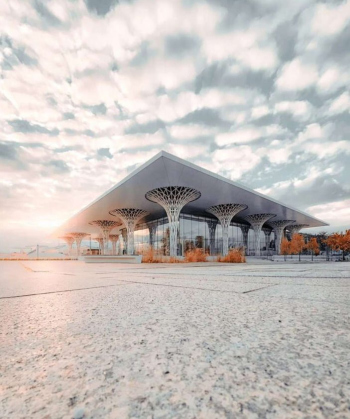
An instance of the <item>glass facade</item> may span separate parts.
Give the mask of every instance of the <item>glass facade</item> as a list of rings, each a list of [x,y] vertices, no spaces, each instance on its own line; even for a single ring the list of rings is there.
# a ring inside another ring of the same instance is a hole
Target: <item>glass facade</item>
[[[184,256],[187,251],[196,248],[201,248],[206,252],[212,255],[222,254],[222,231],[220,223],[216,220],[212,218],[192,215],[181,213],[179,223],[178,252],[178,256]],[[151,222],[138,225],[135,234],[135,253],[139,254],[147,250],[151,244],[153,249],[161,255],[169,255],[170,245],[170,233],[168,219],[165,217]],[[240,228],[240,224],[232,222],[229,228],[229,248],[244,246],[243,236]],[[254,255],[254,232],[250,228],[248,236],[248,243],[247,254]],[[263,231],[260,236],[261,251],[266,250],[265,243],[265,236]],[[212,227],[216,223],[215,232]],[[126,248],[122,243],[122,249]],[[212,237],[209,235],[212,230]],[[273,233],[270,238],[273,239]]]

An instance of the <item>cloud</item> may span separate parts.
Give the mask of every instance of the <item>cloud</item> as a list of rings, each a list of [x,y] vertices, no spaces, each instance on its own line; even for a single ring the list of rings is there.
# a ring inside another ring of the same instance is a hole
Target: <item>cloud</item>
[[[231,144],[247,143],[255,141],[261,138],[271,136],[275,136],[279,134],[283,131],[282,128],[276,125],[270,125],[266,127],[257,128],[253,126],[247,126],[243,128],[239,128],[230,132],[219,134],[216,138],[216,142],[219,146],[223,146]]]
[[[311,27],[313,32],[318,35],[328,36],[332,36],[342,31],[348,23],[350,16],[350,1],[345,1],[338,6],[335,4],[321,4],[317,6],[316,11],[311,22]]]
[[[212,35],[207,37],[203,43],[203,48],[210,62],[214,62],[232,57],[243,67],[246,67],[253,70],[260,70],[269,71],[274,69],[278,63],[278,58],[276,54],[276,50],[271,46],[269,44],[265,45],[260,40],[264,38],[263,31],[256,29],[249,29],[243,32],[238,30],[230,32]]]
[[[157,132],[159,130],[165,128],[165,124],[162,120],[158,119],[142,124],[138,124],[138,123],[128,126],[125,130],[125,134],[136,134],[140,133],[140,134],[144,133],[153,134]]]
[[[97,105],[85,105],[84,107],[89,110],[95,115],[105,115],[107,111],[107,109],[104,103],[101,103]]]
[[[53,13],[50,10],[43,1],[39,0],[34,0],[33,4],[35,9],[42,20],[47,24],[51,26],[60,26],[62,23],[60,19]]]
[[[114,156],[110,153],[110,149],[108,148],[101,148],[97,150],[97,155],[100,157],[107,157],[105,158],[112,159],[113,157]]]
[[[65,161],[61,160],[51,160],[49,161],[44,163],[44,167],[50,169],[51,169],[49,173],[52,175],[53,174],[64,174],[69,172],[70,171],[69,167]],[[48,171],[44,169],[44,175],[46,176],[48,175]]]
[[[231,60],[221,60],[213,63],[205,67],[201,73],[197,75],[195,82],[195,92],[198,93],[203,89],[208,88],[221,88],[230,90],[238,86],[243,90],[250,92],[254,89],[262,93],[267,94],[271,92],[273,87],[273,76],[263,71],[248,69],[243,69],[236,65],[232,65]]]
[[[287,91],[300,90],[306,89],[313,85],[317,80],[318,74],[317,70],[314,65],[304,64],[298,57],[292,61],[285,64],[283,68],[282,68],[276,81],[276,85],[278,89]]]
[[[321,204],[335,201],[346,198],[350,198],[350,188],[336,181],[333,176],[333,172],[338,169],[330,168],[325,170],[321,170],[318,167],[310,166],[303,175],[292,179],[275,183],[269,188],[259,188],[258,191],[262,193],[266,193],[288,204],[293,206],[293,202],[297,201],[300,209],[305,209],[316,204]]]
[[[14,144],[12,143],[0,142],[0,158],[4,160],[16,160],[17,158],[17,151],[15,147],[13,147]]]
[[[348,226],[348,221],[350,218],[350,199],[346,199],[344,200],[340,200],[335,202],[331,202],[327,204],[317,205],[313,205],[307,208],[308,212],[314,216],[320,219],[325,220],[332,225],[333,229],[336,229],[337,226]]]
[[[95,13],[100,16],[103,16],[107,14],[115,5],[119,3],[119,0],[84,0],[86,4],[86,5],[90,11]]]
[[[192,140],[198,137],[212,136],[218,130],[214,127],[210,126],[203,126],[203,124],[188,124],[186,125],[174,125],[168,128],[170,135],[176,139],[181,141],[185,141]]]
[[[176,120],[178,124],[201,124],[205,126],[217,127],[220,126],[222,127],[231,125],[220,117],[220,113],[216,110],[208,108],[203,108],[189,113],[180,119]]]
[[[348,92],[344,92],[344,93],[337,97],[331,104],[329,108],[329,112],[332,114],[336,114],[345,112],[350,113],[350,96]]]
[[[165,38],[165,50],[167,55],[173,57],[182,57],[185,55],[195,52],[200,47],[201,41],[196,37],[190,36],[187,34],[181,34],[174,36],[169,36]]]
[[[244,173],[253,169],[261,162],[261,158],[258,154],[254,152],[252,148],[248,146],[238,146],[236,147],[228,148],[217,150],[213,153],[213,160],[217,170],[226,174],[232,179],[239,179]]]
[[[331,93],[346,85],[349,82],[350,78],[348,71],[344,70],[344,71],[337,67],[332,65],[324,71],[321,75],[317,82],[317,86],[320,93],[323,94]]]
[[[292,114],[295,118],[303,120],[309,120],[311,117],[313,111],[313,107],[312,106],[309,102],[305,101],[284,101],[276,103],[275,107],[275,111],[278,113],[284,112]]]

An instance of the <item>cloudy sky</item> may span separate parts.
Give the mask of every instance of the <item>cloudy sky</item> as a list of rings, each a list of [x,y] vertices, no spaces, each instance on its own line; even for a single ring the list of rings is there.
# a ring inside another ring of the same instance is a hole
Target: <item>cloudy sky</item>
[[[45,239],[45,235],[149,158],[162,149],[240,182],[331,223],[334,230],[350,226],[350,46],[350,1],[275,0],[12,0],[0,2],[0,168],[0,251],[9,251],[22,244],[32,244]]]

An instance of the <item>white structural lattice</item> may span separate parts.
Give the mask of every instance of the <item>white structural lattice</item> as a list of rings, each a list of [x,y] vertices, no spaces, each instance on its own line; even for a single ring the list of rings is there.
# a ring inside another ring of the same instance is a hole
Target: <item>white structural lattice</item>
[[[265,235],[265,243],[266,249],[268,252],[268,250],[270,246],[270,239],[271,237],[272,229],[268,228],[264,227],[266,228],[262,228],[263,231]]]
[[[101,252],[104,256],[107,252],[107,250],[110,232],[115,228],[122,225],[120,222],[111,220],[96,220],[91,222],[88,224],[93,225],[99,227],[102,233],[103,243],[102,247],[101,248]]]
[[[249,225],[241,225],[240,228],[242,233],[243,239],[243,243],[246,250],[245,251],[247,256],[249,253],[248,242],[248,238],[250,227]]]
[[[103,251],[104,241],[103,237],[95,237],[94,240],[98,242],[99,246],[100,253],[102,254]]]
[[[134,252],[134,234],[135,226],[138,221],[150,213],[146,211],[141,209],[129,208],[123,208],[121,209],[115,209],[109,212],[111,215],[116,216],[121,218],[126,227],[127,233],[126,249],[128,255],[132,255]]]
[[[124,249],[126,253],[127,247],[127,231],[128,230],[124,229],[120,232],[122,233],[123,243],[123,251]]]
[[[80,255],[81,241],[82,243],[83,238],[87,236],[88,235],[87,233],[79,232],[70,232],[69,235],[70,236],[74,238],[76,245],[77,253],[77,257],[81,256]]]
[[[147,226],[149,230],[149,242],[150,246],[153,246],[154,244],[155,237],[157,228],[157,224],[155,223],[147,223]]]
[[[275,245],[277,254],[280,254],[282,237],[283,237],[284,228],[289,225],[295,222],[295,220],[279,220],[277,221],[272,221],[268,222],[268,225],[272,227],[275,233]]]
[[[75,238],[71,236],[67,235],[63,236],[58,238],[61,239],[65,241],[67,243],[68,247],[68,255],[71,256],[72,252],[72,247],[75,240]]]
[[[215,236],[217,225],[218,224],[216,220],[208,220],[205,222],[207,222],[209,233],[209,245],[210,253],[212,256],[215,252]]]
[[[276,216],[275,214],[270,214],[265,213],[261,214],[252,214],[245,217],[243,218],[250,223],[254,231],[254,244],[255,256],[260,256],[260,236],[262,227],[265,222],[270,219]]]
[[[177,248],[179,216],[182,208],[188,203],[198,199],[201,195],[201,193],[195,189],[183,186],[170,186],[168,187],[163,187],[154,189],[146,193],[146,197],[149,201],[157,203],[163,207],[167,214],[170,228],[170,256],[177,256]]]
[[[112,255],[117,255],[117,243],[119,239],[120,235],[121,234],[110,234],[109,237],[110,242],[111,240],[112,246]]]
[[[224,256],[228,254],[228,232],[229,226],[233,217],[239,212],[248,208],[247,205],[241,204],[231,203],[233,204],[221,204],[208,208],[206,211],[216,216],[219,220],[222,227],[223,251]]]
[[[304,228],[309,227],[309,225],[307,224],[293,224],[295,225],[290,225],[289,224],[288,229],[290,233],[291,237],[293,237],[293,235],[299,233],[300,230]]]

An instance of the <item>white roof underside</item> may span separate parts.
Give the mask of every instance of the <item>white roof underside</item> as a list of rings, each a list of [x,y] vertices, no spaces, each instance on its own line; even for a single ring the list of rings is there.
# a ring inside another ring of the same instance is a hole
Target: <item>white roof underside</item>
[[[295,220],[297,224],[307,224],[311,227],[326,226],[328,224],[294,208],[285,205],[275,200],[261,194],[241,184],[232,181],[170,154],[162,151],[101,196],[79,212],[61,226],[56,233],[60,235],[65,232],[80,231],[90,233],[98,232],[97,227],[89,226],[89,222],[103,219],[116,221],[116,217],[110,216],[109,211],[118,208],[141,208],[151,213],[145,218],[146,222],[165,216],[165,212],[161,206],[146,199],[145,194],[152,189],[159,187],[172,186],[186,186],[194,188],[201,192],[201,197],[185,206],[182,211],[189,214],[211,216],[204,211],[212,205],[231,203],[241,203],[249,206],[232,220],[240,222],[245,215],[260,213],[268,213],[277,214],[273,221],[284,219]]]

